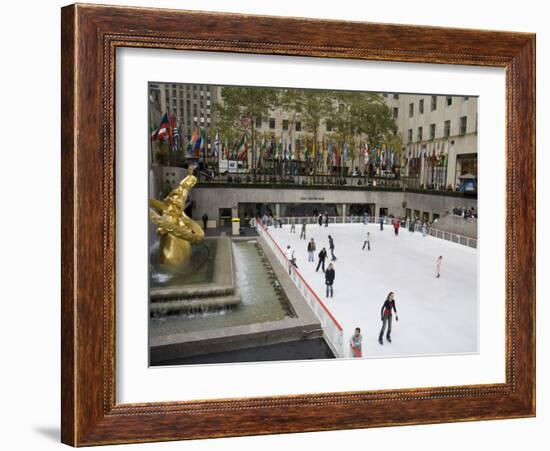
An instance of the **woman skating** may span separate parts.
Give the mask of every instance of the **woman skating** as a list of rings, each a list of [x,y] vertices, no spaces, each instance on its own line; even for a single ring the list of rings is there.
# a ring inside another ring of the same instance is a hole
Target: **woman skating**
[[[394,296],[394,292],[390,292],[387,297],[382,307],[381,312],[382,327],[380,331],[379,337],[379,341],[380,345],[383,345],[383,336],[387,327],[386,337],[387,341],[391,344],[392,318],[392,309],[396,316],[396,322],[398,319]]]

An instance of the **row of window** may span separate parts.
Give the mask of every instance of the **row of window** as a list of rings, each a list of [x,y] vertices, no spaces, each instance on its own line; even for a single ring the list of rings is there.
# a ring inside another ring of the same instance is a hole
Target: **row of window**
[[[467,116],[462,116],[460,119],[459,134],[462,135],[466,134],[467,130]],[[451,129],[451,120],[446,120],[443,125],[443,137],[446,138],[450,137]],[[434,123],[429,125],[429,140],[434,140],[436,133],[436,124]],[[419,126],[417,129],[417,141],[424,141],[423,127]],[[408,129],[408,142],[413,142],[413,129]]]
[[[275,118],[269,118],[268,123],[270,129],[275,129],[276,127],[276,122]],[[300,121],[296,121],[295,123],[294,121],[294,130],[298,132],[301,131],[301,123]],[[289,124],[289,120],[284,119],[286,120],[282,120],[282,129],[284,130],[288,130]],[[257,117],[255,122],[256,128],[261,128],[262,124],[262,119],[261,117]]]

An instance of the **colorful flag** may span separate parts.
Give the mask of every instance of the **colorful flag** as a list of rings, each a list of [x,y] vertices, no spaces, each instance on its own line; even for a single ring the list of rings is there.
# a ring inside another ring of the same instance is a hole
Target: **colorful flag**
[[[169,135],[169,126],[170,126],[169,122],[168,113],[165,113],[162,118],[159,127],[153,132],[151,136],[152,140],[162,140],[166,139]]]
[[[248,151],[247,144],[246,139],[247,141],[247,136],[246,132],[245,132],[238,145],[236,150],[237,154],[237,159],[239,160],[243,160],[247,157]]]
[[[198,133],[198,129],[195,129],[195,131],[194,135],[195,139],[193,148],[194,154],[195,157],[199,157],[203,144],[202,139],[202,135]],[[193,142],[193,137],[192,140]]]
[[[215,139],[214,140],[214,144],[212,149],[212,153],[214,157],[219,158],[220,152],[220,146],[219,133],[220,132],[216,131]]]

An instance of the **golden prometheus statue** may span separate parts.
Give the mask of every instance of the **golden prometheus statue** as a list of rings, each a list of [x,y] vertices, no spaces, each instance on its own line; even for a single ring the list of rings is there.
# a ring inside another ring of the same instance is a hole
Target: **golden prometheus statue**
[[[191,245],[204,239],[205,234],[201,226],[186,215],[184,211],[186,202],[189,192],[197,183],[197,179],[193,174],[193,169],[190,165],[188,174],[180,183],[178,187],[171,191],[167,197],[162,201],[155,199],[150,199],[150,218],[157,227],[157,232],[160,236],[159,257],[159,263],[174,266],[181,265],[189,261],[192,251]]]

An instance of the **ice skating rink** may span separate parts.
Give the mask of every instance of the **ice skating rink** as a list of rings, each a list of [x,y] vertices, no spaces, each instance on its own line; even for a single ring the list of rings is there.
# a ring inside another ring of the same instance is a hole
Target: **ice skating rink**
[[[443,240],[411,232],[401,227],[398,237],[394,237],[393,227],[385,224],[383,232],[379,230],[379,225],[348,224],[321,226],[309,224],[306,230],[307,240],[299,239],[301,226],[296,224],[296,233],[290,233],[290,226],[286,225],[282,229],[270,227],[269,232],[283,250],[289,244],[294,248],[297,265],[304,278],[316,292],[343,327],[345,355],[349,356],[349,340],[355,327],[360,327],[363,338],[363,357],[385,357],[474,353],[478,351],[477,302],[477,250]],[[323,246],[328,250],[327,267],[330,260],[328,234],[334,238],[337,261],[333,262],[336,273],[333,298],[326,298],[324,276],[321,269],[316,273],[317,255]],[[393,316],[392,344],[384,339],[384,345],[379,345],[378,336],[381,326],[380,309],[389,291],[394,291],[399,322]],[[316,241],[315,263],[308,262],[307,244],[312,237]],[[361,249],[368,229],[371,237],[371,251]],[[436,257],[443,255],[440,279],[436,278]]]

